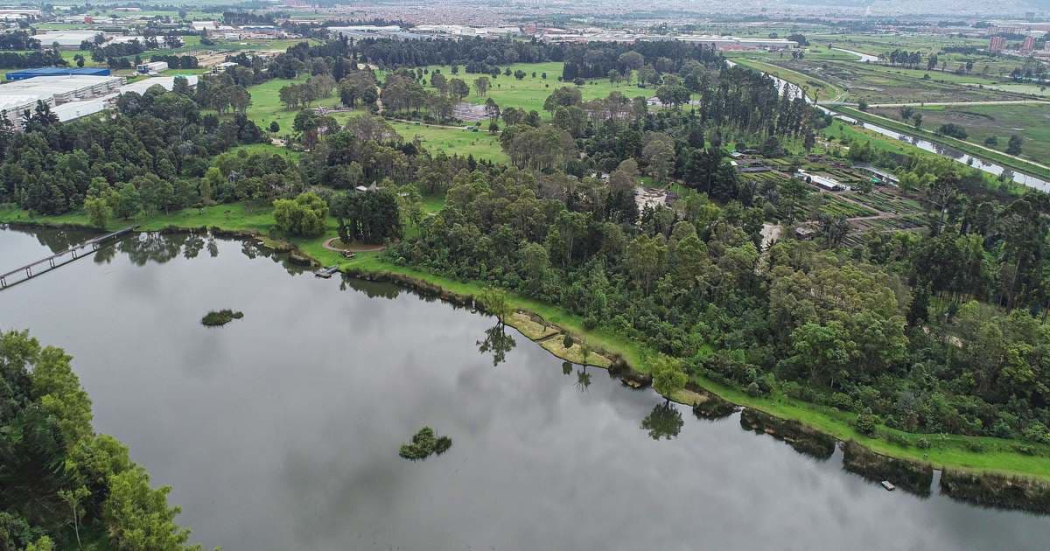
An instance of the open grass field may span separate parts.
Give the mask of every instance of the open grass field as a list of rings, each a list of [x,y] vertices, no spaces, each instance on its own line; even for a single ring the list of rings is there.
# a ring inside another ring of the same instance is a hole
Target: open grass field
[[[1024,83],[1005,82],[984,86],[987,88],[1013,93],[1040,98],[1050,98],[1050,88],[1044,85]]]
[[[430,126],[410,122],[388,121],[398,133],[407,140],[419,139],[421,143],[433,156],[443,152],[449,156],[456,154],[463,156],[473,155],[475,159],[491,161],[498,163],[508,163],[508,158],[501,148],[497,136],[484,131],[474,132],[457,128]]]
[[[296,79],[272,79],[262,84],[252,86],[247,88],[252,98],[252,102],[247,111],[247,115],[261,127],[266,130],[272,121],[277,121],[280,126],[280,134],[291,134],[294,120],[298,110],[289,110],[280,102],[279,91],[282,87],[292,84],[300,84],[306,82],[308,75],[303,75]],[[339,105],[339,97],[333,93],[331,97],[322,99],[313,103],[312,107],[335,107]]]
[[[1021,136],[1024,141],[1021,157],[1045,164],[1050,158],[1050,105],[1037,104],[1035,105],[985,105],[963,106],[932,106],[916,109],[923,114],[923,126],[929,130],[934,130],[945,124],[954,124],[962,126],[968,134],[968,141],[1005,152],[1009,138],[1013,134]],[[901,118],[900,109],[888,108],[873,109],[874,113],[897,120]],[[998,145],[985,145],[985,140],[991,137],[997,137]]]
[[[527,74],[522,80],[501,74],[495,80],[490,76],[490,86],[486,97],[477,96],[473,83],[475,79],[484,75],[464,73],[461,66],[459,75],[452,75],[450,66],[431,66],[427,68],[431,73],[438,68],[447,78],[461,78],[471,87],[471,93],[464,101],[475,104],[484,104],[487,98],[491,98],[502,108],[512,107],[538,111],[545,119],[549,115],[543,111],[543,103],[554,90],[562,86],[573,86],[573,84],[559,81],[563,68],[563,62],[548,62],[546,63],[523,63],[510,65],[511,72],[522,70]],[[655,88],[651,87],[644,88],[634,85],[633,76],[630,84],[626,83],[613,84],[607,79],[590,79],[580,89],[584,100],[604,98],[614,91],[618,92],[629,98],[640,96],[650,97],[655,95]],[[429,90],[430,74],[424,76]]]
[[[463,156],[472,155],[477,159],[503,163],[507,162],[507,157],[502,151],[497,137],[483,131],[473,132],[457,127],[442,127],[390,120],[390,124],[406,140],[418,140],[434,155],[443,152],[449,155],[458,154]],[[252,103],[247,112],[248,116],[266,131],[271,122],[276,121],[280,127],[279,136],[289,136],[294,133],[293,126],[298,110],[289,110],[280,102],[279,91],[282,87],[295,83],[304,83],[308,77],[304,75],[296,79],[275,79],[247,88],[252,97]],[[334,108],[340,105],[338,96],[334,94],[330,97],[313,102],[312,107],[325,107]],[[342,123],[364,112],[359,110],[354,112],[341,112],[332,114]],[[253,148],[264,148],[283,149],[268,144],[249,146]]]
[[[261,143],[257,144],[251,144],[241,145],[234,147],[229,150],[232,154],[240,151],[244,151],[250,154],[257,153],[262,153],[270,155],[280,155],[292,161],[298,161],[303,153],[284,147],[267,143]]]

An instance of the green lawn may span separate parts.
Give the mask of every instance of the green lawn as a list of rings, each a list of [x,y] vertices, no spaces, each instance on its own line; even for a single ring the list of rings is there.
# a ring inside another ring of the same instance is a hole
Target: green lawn
[[[280,102],[279,93],[280,88],[292,84],[300,84],[306,82],[308,75],[303,75],[295,79],[272,79],[262,84],[251,86],[247,88],[252,97],[252,102],[247,111],[247,115],[266,131],[272,121],[277,121],[280,126],[280,135],[286,135],[291,134],[294,120],[298,110],[289,110]],[[311,107],[335,107],[339,105],[339,98],[334,92],[331,97],[314,102]]]
[[[502,150],[497,135],[493,135],[483,130],[476,132],[455,128],[428,126],[420,123],[393,121],[388,121],[395,130],[407,140],[419,139],[423,147],[427,149],[433,156],[443,152],[449,156],[456,154],[463,156],[473,155],[475,159],[492,161],[498,163],[507,163],[509,159]]]
[[[521,80],[501,73],[495,80],[490,76],[490,85],[487,96],[481,97],[475,93],[474,80],[483,75],[465,73],[462,66],[458,75],[452,75],[450,66],[431,66],[427,68],[431,73],[438,68],[448,79],[459,78],[465,81],[471,88],[471,93],[464,101],[476,104],[484,104],[487,98],[491,98],[502,108],[512,107],[538,111],[545,117],[549,116],[543,109],[544,100],[556,89],[562,86],[573,86],[573,84],[559,81],[563,68],[563,62],[548,62],[544,63],[523,63],[510,65],[511,72],[522,69],[527,75]],[[655,95],[654,87],[642,88],[633,84],[621,83],[614,85],[607,79],[590,79],[580,89],[584,99],[588,100],[607,97],[611,92],[616,91],[629,98],[640,96],[649,97]],[[429,89],[430,74],[424,76]],[[541,76],[546,73],[546,80]]]

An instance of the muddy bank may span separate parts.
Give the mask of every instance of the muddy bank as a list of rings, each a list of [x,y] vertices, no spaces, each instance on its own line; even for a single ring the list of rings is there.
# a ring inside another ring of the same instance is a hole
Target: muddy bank
[[[836,440],[832,437],[808,427],[797,421],[782,419],[751,408],[746,408],[742,410],[740,422],[742,427],[757,433],[765,433],[786,443],[799,452],[824,461],[834,454]]]
[[[1015,477],[992,473],[978,473],[944,468],[940,481],[940,491],[954,499],[982,506],[1025,511],[1042,514],[1050,514],[1050,484],[1027,478]]]
[[[922,497],[926,497],[930,495],[933,478],[933,470],[932,465],[893,458],[878,454],[851,440],[843,445],[844,454],[843,463],[843,468],[848,471],[859,475],[868,480],[876,482],[889,481],[898,488]]]
[[[699,418],[709,420],[718,420],[727,417],[740,410],[740,407],[713,394],[702,390],[694,384],[690,383],[687,388],[701,394],[705,399],[695,404],[692,409],[694,414]]]

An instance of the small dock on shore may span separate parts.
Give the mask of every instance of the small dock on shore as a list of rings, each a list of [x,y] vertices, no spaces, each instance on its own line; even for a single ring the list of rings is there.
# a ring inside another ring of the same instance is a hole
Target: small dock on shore
[[[339,271],[338,266],[329,266],[315,272],[315,276],[321,278],[327,279],[332,277],[336,273]]]

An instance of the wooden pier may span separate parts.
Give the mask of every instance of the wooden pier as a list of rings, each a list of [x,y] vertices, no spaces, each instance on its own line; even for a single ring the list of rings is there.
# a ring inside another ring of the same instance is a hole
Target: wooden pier
[[[96,252],[105,241],[134,231],[135,226],[129,226],[120,230],[88,240],[80,244],[37,261],[20,267],[0,275],[0,290],[7,288],[26,281]],[[13,277],[24,273],[26,277],[18,279],[12,279]]]

